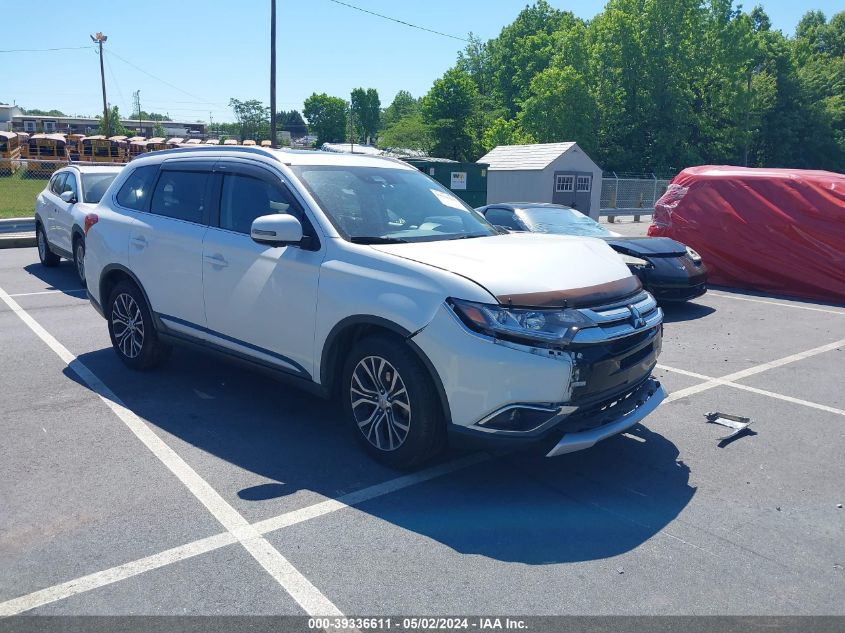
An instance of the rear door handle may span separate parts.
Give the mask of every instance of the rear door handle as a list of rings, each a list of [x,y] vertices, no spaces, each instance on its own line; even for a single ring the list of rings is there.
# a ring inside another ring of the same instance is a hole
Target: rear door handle
[[[228,266],[228,263],[222,255],[218,253],[213,255],[205,255],[206,262],[207,261],[214,266],[220,268]]]
[[[131,239],[133,245],[140,250],[145,248],[148,244],[147,240],[143,236],[139,236]]]

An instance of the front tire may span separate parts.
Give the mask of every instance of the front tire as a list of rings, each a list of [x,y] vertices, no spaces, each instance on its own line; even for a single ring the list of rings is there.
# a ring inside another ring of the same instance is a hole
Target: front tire
[[[37,248],[40,262],[44,267],[54,267],[59,264],[60,258],[50,250],[46,235],[42,225],[38,223],[36,233]]]
[[[433,458],[445,445],[445,422],[438,395],[428,371],[405,342],[395,336],[375,335],[364,339],[354,346],[346,361],[341,392],[344,409],[358,439],[364,448],[374,459],[393,468],[411,469]]]
[[[170,346],[160,342],[154,326],[149,308],[139,288],[131,281],[120,281],[112,291],[108,305],[107,314],[109,334],[115,351],[123,362],[132,369],[139,370],[151,369],[162,363],[169,356]]]

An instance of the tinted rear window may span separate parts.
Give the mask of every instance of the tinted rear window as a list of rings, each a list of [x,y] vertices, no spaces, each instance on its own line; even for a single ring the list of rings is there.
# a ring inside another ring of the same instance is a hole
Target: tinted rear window
[[[203,219],[204,205],[209,174],[208,172],[166,170],[161,172],[153,194],[150,211],[155,214],[195,223],[201,223]]]
[[[88,203],[98,203],[109,186],[117,175],[113,173],[103,174],[90,173],[82,175],[83,188],[84,192],[84,201]]]
[[[158,170],[158,165],[150,165],[137,168],[132,172],[122,186],[117,196],[117,202],[124,207],[137,210],[146,210],[148,203]]]

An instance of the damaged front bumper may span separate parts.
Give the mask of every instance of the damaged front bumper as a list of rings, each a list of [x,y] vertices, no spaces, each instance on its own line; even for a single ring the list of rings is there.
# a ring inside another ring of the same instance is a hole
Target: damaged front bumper
[[[552,457],[589,448],[602,440],[624,432],[638,423],[653,412],[664,400],[667,396],[665,389],[657,380],[649,379],[640,387],[617,401],[609,403],[592,416],[590,427],[565,433],[546,456]]]
[[[597,402],[580,406],[565,405],[544,407],[549,419],[539,427],[523,433],[475,426],[469,428],[450,425],[450,438],[453,443],[469,448],[482,449],[497,448],[507,450],[517,448],[529,448],[542,451],[548,458],[589,448],[600,441],[624,432],[639,423],[656,409],[668,395],[658,380],[647,378],[629,390]],[[502,410],[526,407],[530,405],[516,405]]]

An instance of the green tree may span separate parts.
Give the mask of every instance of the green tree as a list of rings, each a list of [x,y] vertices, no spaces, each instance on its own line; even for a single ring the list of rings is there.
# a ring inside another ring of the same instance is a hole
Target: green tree
[[[352,90],[350,103],[354,132],[359,142],[366,145],[370,140],[375,138],[380,126],[381,106],[377,90],[373,88],[357,88]]]
[[[539,0],[532,5],[525,7],[511,24],[505,27],[498,37],[488,43],[486,50],[465,49],[464,55],[481,68],[488,67],[492,82],[492,90],[511,117],[516,115],[520,102],[526,98],[533,76],[548,67],[557,51],[557,33],[572,27],[580,21],[571,13],[553,9],[546,0]],[[485,75],[483,71],[478,75],[482,90]]]
[[[300,138],[308,134],[307,126],[299,111],[295,110],[290,111],[281,111],[277,113],[277,124],[281,130],[289,132],[292,138]]]
[[[384,126],[386,128],[403,118],[419,113],[420,109],[420,105],[419,100],[413,97],[410,92],[403,90],[399,90],[390,105],[384,109],[381,119]]]
[[[548,68],[535,76],[530,84],[530,95],[524,102],[518,119],[522,128],[540,142],[552,142],[575,141],[589,153],[595,146],[592,121],[595,106],[584,79],[574,68],[568,66],[564,68]]]
[[[432,131],[424,121],[421,113],[417,112],[408,115],[395,121],[382,131],[379,141],[380,147],[387,148],[408,149],[422,151],[429,155],[434,146]]]
[[[434,143],[432,149],[434,155],[459,160],[473,160],[477,155],[480,136],[478,126],[478,106],[479,96],[477,88],[467,73],[455,68],[446,72],[442,78],[436,80],[432,88],[422,101],[422,112],[423,120],[431,129]]]
[[[22,109],[25,114],[36,116],[43,116],[62,117],[67,116],[61,110],[53,109],[48,111],[37,109]]]
[[[325,93],[319,94],[314,93],[305,100],[303,113],[308,123],[309,130],[317,136],[317,146],[327,142],[340,142],[345,139],[347,124],[347,103],[341,98],[329,96]]]
[[[507,120],[503,118],[498,118],[485,130],[482,141],[482,146],[485,151],[489,151],[498,146],[503,145],[515,145],[536,143],[536,139],[529,133],[523,130],[519,123],[515,120]]]
[[[148,112],[141,110],[140,116],[141,120],[146,121],[170,121],[172,120],[169,116],[153,112]],[[132,119],[138,119],[139,115],[137,111],[134,111],[130,117]]]
[[[98,116],[98,128],[97,133],[108,137],[113,136],[132,136],[133,132],[122,125],[118,106],[115,105],[110,108],[108,114],[108,126],[106,126],[102,116]]]
[[[233,111],[239,127],[238,135],[240,140],[251,139],[260,139],[269,137],[270,123],[269,109],[258,100],[241,101],[230,97],[229,104]]]

